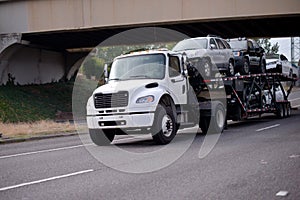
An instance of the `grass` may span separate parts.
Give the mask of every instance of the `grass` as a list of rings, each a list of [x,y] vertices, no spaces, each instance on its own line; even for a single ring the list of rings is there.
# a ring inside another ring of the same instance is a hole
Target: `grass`
[[[54,83],[42,85],[13,86],[0,86],[0,121],[6,123],[29,122],[44,120],[50,120],[55,119],[55,115],[58,111],[65,112],[72,112],[72,95],[73,83]]]
[[[86,109],[85,109],[87,100],[97,86],[98,81],[88,80],[83,77],[79,77],[75,82],[65,82],[40,85],[13,86],[15,85],[0,86],[0,132],[3,138],[25,138],[34,136],[69,132],[73,132],[80,128],[71,123],[56,123],[55,120],[57,118],[56,114],[61,113],[73,113],[74,119],[85,119],[86,113]]]
[[[49,121],[43,120],[38,122],[28,123],[23,122],[18,124],[12,123],[0,123],[0,128],[2,135],[3,138],[26,138],[34,136],[61,133],[72,132],[76,131],[75,125],[68,122],[66,123],[57,123],[53,121]]]

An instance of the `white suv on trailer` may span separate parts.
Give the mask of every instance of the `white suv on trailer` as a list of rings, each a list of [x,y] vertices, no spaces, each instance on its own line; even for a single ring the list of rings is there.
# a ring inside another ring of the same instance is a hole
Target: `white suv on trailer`
[[[212,77],[217,72],[224,73],[229,76],[234,76],[234,58],[232,50],[229,44],[225,40],[221,38],[216,36],[212,36],[208,35],[207,37],[201,37],[186,39],[181,41],[176,44],[172,50],[176,52],[181,52],[181,53],[185,52],[189,60],[199,71],[203,76],[208,77]]]

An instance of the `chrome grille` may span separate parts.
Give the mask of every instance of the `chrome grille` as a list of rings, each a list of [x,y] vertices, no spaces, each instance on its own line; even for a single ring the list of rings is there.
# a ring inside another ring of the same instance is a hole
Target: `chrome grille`
[[[122,92],[114,93],[105,94],[99,93],[94,95],[94,100],[95,108],[99,109],[100,108],[107,108],[120,107],[124,107],[128,105],[128,92],[126,91],[120,91]]]

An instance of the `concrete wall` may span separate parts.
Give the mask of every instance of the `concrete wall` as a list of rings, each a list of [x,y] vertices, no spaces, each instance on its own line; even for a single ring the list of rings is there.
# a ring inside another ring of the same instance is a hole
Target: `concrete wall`
[[[156,24],[156,23],[188,21],[201,21],[217,19],[253,17],[269,16],[287,14],[300,14],[300,0],[203,0],[41,0],[7,1],[0,1],[0,33],[25,32],[34,32],[54,30],[79,29],[85,28],[127,25],[149,23]]]
[[[0,84],[6,84],[8,77],[9,72],[15,79],[15,83],[20,85],[29,84],[40,84],[54,82],[58,81],[64,76],[65,72],[65,61],[63,56],[61,53],[57,52],[34,48],[23,45],[18,44],[14,44],[3,51],[0,56]]]

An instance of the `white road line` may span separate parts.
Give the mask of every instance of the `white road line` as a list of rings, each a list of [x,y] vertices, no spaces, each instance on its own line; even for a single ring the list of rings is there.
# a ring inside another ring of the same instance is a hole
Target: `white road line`
[[[269,126],[264,128],[258,129],[255,131],[258,132],[269,129],[274,128],[280,126],[280,124],[274,124],[276,125]]]
[[[86,146],[93,145],[91,144],[87,144],[83,145],[70,146],[58,148],[44,150],[29,152],[22,153],[9,155],[4,156],[0,156],[0,159],[10,158],[12,157],[16,157],[30,155],[34,154],[43,153],[57,151],[70,149]]]
[[[95,171],[92,169],[88,169],[90,170],[85,170],[72,173],[58,176],[56,176],[48,178],[35,181],[23,183],[16,185],[0,188],[0,191],[4,191],[17,188],[26,186],[36,184],[45,182],[54,180],[68,177],[77,175],[91,172]]]
[[[293,101],[300,100],[300,98],[297,98],[293,99],[289,100],[289,101]]]
[[[299,105],[293,105],[292,108],[296,108],[300,107],[300,103]]]

